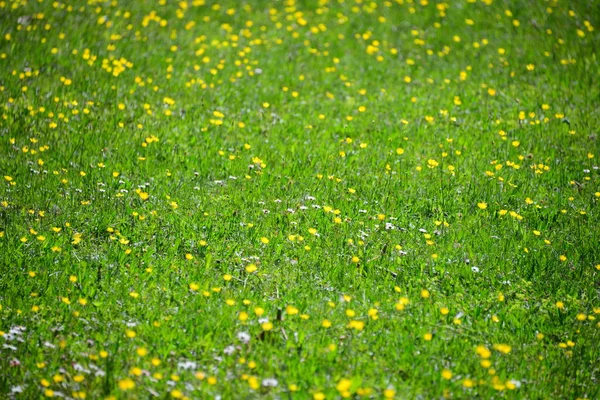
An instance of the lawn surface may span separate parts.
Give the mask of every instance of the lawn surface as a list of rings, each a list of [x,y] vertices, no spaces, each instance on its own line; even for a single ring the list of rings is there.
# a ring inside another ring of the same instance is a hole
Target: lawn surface
[[[297,398],[301,399],[368,398],[598,398],[600,394],[600,184],[598,131],[600,124],[599,1],[543,1],[461,0],[457,2],[337,0],[301,1],[84,1],[0,0],[0,398]]]

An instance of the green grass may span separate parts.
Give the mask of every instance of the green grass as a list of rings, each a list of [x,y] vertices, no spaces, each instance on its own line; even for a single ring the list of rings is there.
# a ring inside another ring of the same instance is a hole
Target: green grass
[[[40,1],[0,1],[0,397],[17,398],[345,398],[598,398],[600,366],[600,216],[599,129],[600,119],[598,1],[461,1],[448,3],[343,1],[159,2],[92,1],[67,3]]]

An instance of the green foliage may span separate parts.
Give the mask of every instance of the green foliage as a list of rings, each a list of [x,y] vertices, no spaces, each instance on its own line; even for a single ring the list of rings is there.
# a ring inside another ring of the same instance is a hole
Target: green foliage
[[[407,1],[232,1],[130,2],[120,1],[57,2],[0,0],[0,397],[11,398],[215,398],[598,398],[600,283],[598,131],[600,106],[598,8],[597,1],[512,2],[492,0],[437,3]]]

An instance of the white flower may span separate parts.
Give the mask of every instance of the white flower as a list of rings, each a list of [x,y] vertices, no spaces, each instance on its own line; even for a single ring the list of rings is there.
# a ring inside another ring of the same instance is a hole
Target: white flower
[[[195,362],[186,360],[178,363],[178,368],[181,369],[186,370],[195,369],[197,368],[197,364]]]
[[[237,337],[239,341],[245,344],[246,344],[250,341],[251,337],[247,332],[245,332],[241,331],[243,332],[238,332]]]
[[[274,387],[278,386],[278,381],[274,378],[267,378],[262,380],[262,386],[267,387]]]

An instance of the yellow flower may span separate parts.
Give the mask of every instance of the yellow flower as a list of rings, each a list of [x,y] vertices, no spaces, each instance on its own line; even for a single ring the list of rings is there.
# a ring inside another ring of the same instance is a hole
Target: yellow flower
[[[442,378],[448,380],[450,380],[451,379],[453,375],[451,371],[448,369],[444,369],[441,374]]]
[[[336,386],[336,390],[340,392],[345,392],[349,390],[352,384],[352,381],[346,378],[342,378],[337,384]]]
[[[142,357],[146,356],[148,353],[147,349],[143,347],[139,347],[141,348],[137,348],[136,351],[137,354]]]
[[[120,389],[125,391],[133,389],[136,386],[134,381],[133,380],[129,378],[126,378],[118,381],[118,386]]]
[[[139,189],[137,189],[136,192],[142,200],[147,200],[149,198],[149,194],[146,192],[144,192]]]
[[[287,306],[286,309],[286,313],[290,315],[295,315],[299,313],[299,311],[296,307],[292,306]]]
[[[361,330],[365,329],[364,328],[365,323],[363,321],[353,320],[349,322],[347,326],[349,328],[353,328],[360,331]]]
[[[472,380],[468,378],[465,378],[463,381],[463,386],[466,388],[471,388],[475,386],[475,382]]]
[[[483,210],[487,208],[487,206],[488,206],[486,202],[480,202],[476,204],[478,205],[477,206],[481,209]]]
[[[506,354],[510,353],[511,349],[512,349],[511,346],[510,346],[506,344],[496,344],[492,347],[496,350],[502,353]]]
[[[436,160],[432,159],[429,159],[427,162],[428,167],[430,168],[434,168],[438,166],[439,164]]]
[[[481,358],[486,359],[490,357],[491,355],[491,353],[489,349],[482,345],[478,345],[475,351]]]
[[[194,374],[194,375],[197,379],[201,380],[205,379],[206,375],[203,372],[199,371]]]
[[[261,326],[264,331],[269,331],[273,329],[273,323],[269,322],[264,322]]]

